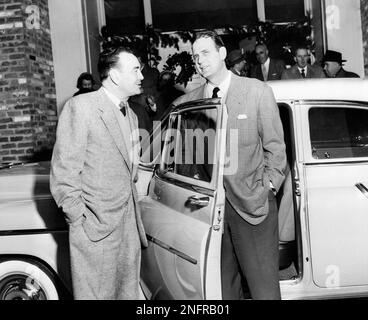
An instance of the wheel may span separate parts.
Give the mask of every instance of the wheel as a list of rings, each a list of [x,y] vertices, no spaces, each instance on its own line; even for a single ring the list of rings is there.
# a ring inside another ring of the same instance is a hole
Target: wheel
[[[51,275],[42,270],[36,265],[29,262],[18,260],[9,260],[0,263],[0,300],[58,300],[59,296]]]

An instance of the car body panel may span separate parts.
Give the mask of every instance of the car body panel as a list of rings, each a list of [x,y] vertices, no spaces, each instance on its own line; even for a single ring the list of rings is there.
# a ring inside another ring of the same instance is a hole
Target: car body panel
[[[364,164],[335,164],[308,166],[305,169],[309,224],[309,228],[311,243],[311,257],[314,283],[320,287],[339,287],[368,285],[368,232],[368,199],[357,189],[356,184],[363,181],[364,177],[368,182],[368,161]]]
[[[62,211],[56,205],[50,193],[49,186],[50,162],[41,162],[16,166],[12,168],[0,171],[0,259],[19,257],[23,259],[34,259],[41,262],[55,273],[59,275],[59,279],[64,283],[65,287],[71,290],[71,283],[69,253],[68,230]]]

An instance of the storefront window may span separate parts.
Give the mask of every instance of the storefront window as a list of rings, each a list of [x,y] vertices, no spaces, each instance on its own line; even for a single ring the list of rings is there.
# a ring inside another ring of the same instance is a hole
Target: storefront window
[[[153,20],[154,27],[166,31],[192,30],[197,29],[220,28],[229,25],[235,26],[246,25],[257,20],[257,0],[233,0],[229,1],[217,0],[194,0],[190,1],[184,0],[151,0]]]
[[[265,8],[265,16],[267,21],[278,22],[290,22],[297,21],[303,19],[305,15],[304,8],[304,0],[264,0]]]
[[[105,0],[104,2],[105,6],[106,26],[110,34],[118,35],[135,34],[142,34],[145,29],[145,20],[144,15],[143,0]]]

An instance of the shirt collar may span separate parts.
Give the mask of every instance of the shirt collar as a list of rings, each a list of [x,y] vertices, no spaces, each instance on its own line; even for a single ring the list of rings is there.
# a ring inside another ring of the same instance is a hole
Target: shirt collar
[[[207,98],[211,98],[212,96],[213,90],[216,86],[217,87],[221,90],[218,92],[218,96],[223,98],[227,97],[226,96],[230,85],[232,72],[228,70],[226,78],[217,86],[209,82],[208,81],[206,85],[205,96]]]
[[[270,62],[270,58],[268,57],[265,63],[264,64],[264,65],[266,68],[268,70]]]
[[[301,73],[303,69],[304,69],[305,75],[307,74],[307,66],[304,67],[304,68],[300,68],[299,66],[297,67],[300,73]]]
[[[120,110],[121,107],[120,106],[121,100],[118,99],[120,98],[118,98],[104,87],[102,85],[102,87],[104,91],[108,97],[119,110]],[[127,105],[128,107],[128,103],[127,101]]]

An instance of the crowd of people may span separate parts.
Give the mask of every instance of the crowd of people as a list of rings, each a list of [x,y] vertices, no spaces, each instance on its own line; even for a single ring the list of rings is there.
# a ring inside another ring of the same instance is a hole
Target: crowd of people
[[[252,67],[248,64],[244,55],[240,49],[233,50],[228,54],[227,61],[228,68],[234,73],[238,75],[257,79],[261,81],[281,80],[286,79],[319,78],[355,78],[359,77],[357,74],[344,70],[343,65],[346,60],[342,59],[342,55],[339,51],[327,50],[323,57],[321,65],[312,62],[310,50],[306,45],[298,45],[294,50],[294,57],[295,65],[287,67],[283,60],[271,58],[267,44],[260,43],[255,46],[254,52],[258,63]]]
[[[284,62],[270,57],[266,44],[259,44],[254,48],[258,64],[249,68],[240,49],[228,53],[220,36],[215,31],[202,31],[196,34],[192,49],[196,69],[205,81],[203,85],[185,95],[175,88],[175,75],[167,71],[161,73],[149,66],[144,58],[123,47],[111,50],[107,49],[100,54],[98,66],[102,86],[97,90],[92,75],[83,72],[77,82],[78,91],[65,105],[59,118],[56,142],[51,163],[50,188],[56,203],[63,209],[69,228],[69,237],[74,298],[79,299],[140,299],[139,278],[141,263],[141,249],[148,246],[138,203],[136,186],[139,155],[137,128],[152,129],[152,120],[158,120],[170,104],[176,105],[196,99],[209,98],[220,98],[225,100],[229,119],[228,126],[240,133],[237,159],[243,159],[238,164],[236,172],[223,175],[226,198],[221,256],[222,295],[224,299],[243,299],[248,289],[252,299],[281,299],[278,272],[278,213],[276,196],[284,182],[287,163],[282,124],[275,99],[271,89],[266,82],[270,80],[334,77],[358,77],[342,68],[344,61],[340,52],[328,50],[323,59],[324,68],[310,62],[309,49],[302,45],[295,49],[295,65],[287,69]],[[247,135],[243,135],[245,122],[240,119],[246,119]],[[244,94],[244,88],[248,88],[248,94]],[[228,137],[227,148],[231,144]]]
[[[294,57],[295,65],[291,66],[287,66],[283,60],[270,57],[270,51],[265,43],[260,43],[255,46],[254,51],[257,63],[253,66],[248,63],[244,54],[240,49],[233,50],[228,53],[225,61],[228,69],[238,76],[253,78],[263,81],[310,78],[346,78],[359,77],[357,74],[344,70],[343,65],[346,60],[342,59],[342,53],[335,51],[327,50],[322,60],[321,66],[316,63],[312,63],[309,47],[302,45],[297,46],[294,50]],[[151,133],[154,121],[159,121],[167,108],[175,99],[185,93],[176,87],[175,80],[176,76],[173,72],[164,70],[160,73],[157,68],[150,67],[147,60],[147,56],[144,53],[140,52],[136,54],[141,65],[143,77],[141,94],[133,96],[129,99],[131,109],[134,111],[138,118],[138,124],[139,128]],[[95,90],[96,81],[90,73],[84,72],[79,77],[77,81],[77,86],[78,90],[73,96],[90,92]]]
[[[138,118],[138,127],[147,131],[148,133],[152,131],[154,121],[159,121],[164,112],[175,99],[184,93],[175,86],[175,75],[173,72],[165,70],[160,73],[157,68],[149,67],[146,56],[141,53],[137,53],[136,55],[140,63],[143,79],[141,84],[142,92],[137,95],[131,96],[129,100],[130,106]],[[78,91],[74,93],[74,97],[78,95],[95,91],[96,82],[91,73],[85,72],[78,77],[77,84]]]

